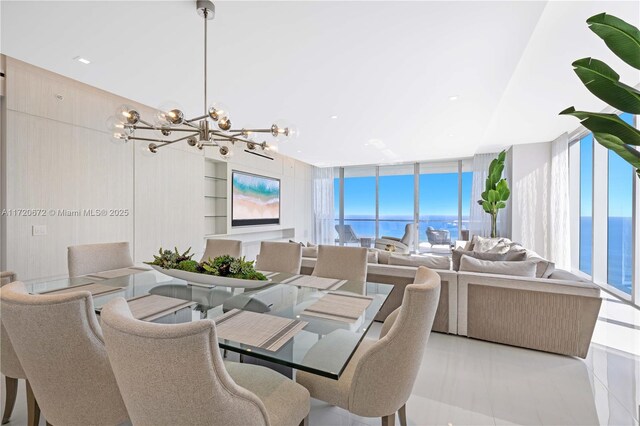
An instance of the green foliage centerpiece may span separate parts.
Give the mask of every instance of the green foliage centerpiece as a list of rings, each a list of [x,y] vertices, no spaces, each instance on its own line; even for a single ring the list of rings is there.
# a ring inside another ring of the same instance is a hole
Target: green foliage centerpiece
[[[255,270],[253,261],[247,261],[244,256],[236,258],[228,255],[219,256],[198,262],[192,259],[194,254],[190,254],[191,248],[183,253],[179,252],[176,247],[173,251],[160,248],[159,255],[154,255],[154,260],[145,264],[158,266],[164,269],[174,269],[189,272],[237,279],[267,281],[267,277],[263,274]]]
[[[499,209],[505,208],[508,199],[510,195],[510,191],[506,179],[502,178],[506,156],[506,152],[502,151],[490,164],[485,186],[485,190],[481,195],[481,200],[477,201],[483,208],[485,212],[491,215],[491,238],[497,237],[497,217]]]
[[[592,132],[596,141],[606,148],[616,153],[636,169],[636,173],[640,178],[640,152],[637,148],[640,144],[640,131],[627,123],[614,114],[577,111],[574,107],[570,107],[559,114],[573,116],[579,119],[582,125]],[[640,91],[619,81],[620,77],[614,70],[605,63],[595,58],[584,58],[573,62],[574,71],[588,90],[594,95],[615,109],[635,115],[640,114]],[[640,69],[640,30],[634,26],[614,16],[602,13],[591,17],[586,21],[590,29],[601,38],[612,52],[626,63],[636,69]]]

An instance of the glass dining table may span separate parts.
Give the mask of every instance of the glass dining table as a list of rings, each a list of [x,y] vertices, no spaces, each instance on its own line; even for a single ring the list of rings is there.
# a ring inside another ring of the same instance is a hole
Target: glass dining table
[[[247,288],[220,286],[204,286],[188,282],[145,267],[137,267],[129,275],[113,277],[97,274],[78,277],[30,281],[25,282],[28,291],[33,294],[66,292],[92,288],[94,306],[98,315],[105,304],[116,297],[124,297],[131,306],[149,295],[162,296],[162,300],[177,300],[176,309],[146,317],[156,322],[173,323],[211,319],[216,321],[219,347],[227,351],[238,353],[242,357],[269,363],[289,369],[300,370],[337,380],[344,370],[392,289],[393,285],[350,281],[341,281],[329,290],[309,286],[310,276],[281,273],[266,273],[271,281],[257,288]],[[292,331],[286,335],[282,332],[274,338],[265,339],[270,345],[255,344],[255,337],[274,327]],[[339,338],[326,341],[313,350],[313,356],[306,356],[319,341],[337,333]],[[318,347],[322,347],[322,351],[318,357]],[[342,305],[343,311],[335,310]],[[225,329],[228,336],[221,334]]]

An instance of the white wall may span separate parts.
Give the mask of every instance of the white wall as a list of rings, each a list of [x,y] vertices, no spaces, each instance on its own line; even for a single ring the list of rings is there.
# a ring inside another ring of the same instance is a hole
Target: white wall
[[[511,159],[510,183],[511,189],[511,233],[512,239],[535,251],[543,257],[549,256],[549,189],[551,150],[551,144],[547,142],[533,144],[515,145],[510,149]]]
[[[129,240],[136,263],[149,259],[160,247],[203,247],[204,227],[204,154],[182,142],[162,149],[156,156],[142,155],[142,142],[115,145],[110,143],[105,121],[121,103],[132,104],[147,117],[153,110],[129,100],[13,59],[6,58],[6,112],[1,175],[3,190],[2,209],[34,209],[47,214],[38,216],[10,215],[1,217],[0,254],[1,270],[15,270],[20,280],[66,275],[66,250],[69,245]],[[311,221],[310,166],[285,157],[271,161],[244,154],[236,147],[236,156],[228,167],[282,178],[282,224],[277,227],[264,227],[248,230],[230,230],[229,234],[241,233],[248,246],[255,246],[258,239],[274,239],[285,235],[299,239],[310,237]],[[122,216],[60,216],[59,209],[81,212],[85,209],[129,210],[129,214]],[[34,225],[46,225],[46,235],[32,236]]]

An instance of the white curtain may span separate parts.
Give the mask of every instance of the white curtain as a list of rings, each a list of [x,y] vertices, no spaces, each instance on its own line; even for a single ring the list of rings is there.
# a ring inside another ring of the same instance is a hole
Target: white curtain
[[[549,202],[550,209],[549,214],[549,258],[555,263],[558,268],[570,270],[571,263],[570,214],[569,181],[569,168],[568,135],[565,133],[551,143],[551,156]]]
[[[324,168],[313,167],[313,202],[314,218],[313,239],[315,244],[333,244],[335,231],[334,222],[334,214],[335,210],[334,203],[334,168],[330,167]]]
[[[491,153],[489,154],[476,154],[473,159],[473,169],[472,188],[470,204],[470,216],[469,221],[470,237],[477,235],[486,237],[490,236],[491,230],[491,216],[484,211],[481,205],[476,202],[481,199],[481,193],[485,191],[486,180],[488,176],[488,170],[491,162],[498,154]]]

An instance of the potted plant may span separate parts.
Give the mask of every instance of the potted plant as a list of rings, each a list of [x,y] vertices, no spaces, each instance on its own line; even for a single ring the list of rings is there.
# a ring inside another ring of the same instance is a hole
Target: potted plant
[[[636,173],[640,178],[640,152],[637,148],[640,144],[640,131],[619,118],[616,114],[598,113],[582,111],[578,111],[572,106],[559,113],[574,116],[580,120],[582,125],[592,132],[596,141],[606,148],[616,153],[636,169]],[[610,106],[620,111],[636,115],[640,114],[640,91],[619,81],[620,77],[615,71],[604,62],[594,58],[584,58],[573,62],[574,71],[589,91]],[[602,13],[591,17],[586,21],[590,29],[601,38],[612,52],[626,63],[636,69],[640,70],[640,30],[634,26],[614,16]]]
[[[265,281],[269,281],[265,275],[255,270],[253,261],[248,261],[243,257],[234,257],[227,255],[219,256],[213,259],[208,259],[198,262],[192,259],[193,254],[189,254],[191,249],[181,253],[176,247],[173,251],[160,249],[158,255],[154,255],[154,260],[146,263],[155,269],[170,276],[183,279],[189,282],[211,286],[216,285],[242,287],[263,286]]]
[[[499,210],[506,207],[506,202],[510,196],[510,192],[507,181],[502,176],[504,168],[504,164],[506,157],[506,151],[503,150],[490,164],[488,175],[485,185],[485,190],[481,195],[481,199],[477,201],[483,208],[485,212],[491,215],[491,238],[497,237],[497,217]]]

